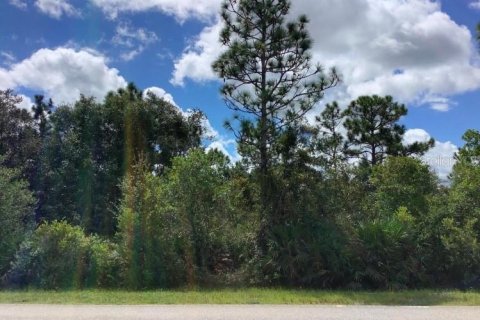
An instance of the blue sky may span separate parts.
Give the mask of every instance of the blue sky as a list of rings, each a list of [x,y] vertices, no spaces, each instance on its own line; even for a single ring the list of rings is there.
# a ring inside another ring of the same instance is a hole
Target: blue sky
[[[221,24],[217,16],[220,0],[2,0],[0,4],[0,89],[13,88],[25,97],[23,107],[28,107],[33,94],[40,93],[53,98],[57,103],[71,103],[80,92],[100,99],[109,91],[133,82],[142,89],[154,88],[150,90],[173,100],[182,109],[197,108],[205,112],[217,135],[212,144],[235,157],[235,147],[229,134],[221,124],[232,115],[217,92],[220,84],[210,69],[211,63],[222,49],[217,40]],[[450,158],[461,143],[461,136],[467,128],[480,129],[480,59],[474,42],[475,26],[480,20],[480,0],[295,0],[292,6],[292,17],[306,12],[310,19],[310,32],[314,41],[313,58],[327,67],[336,66],[344,79],[343,84],[327,93],[324,102],[336,99],[343,105],[361,94],[391,94],[399,101],[409,106],[409,115],[402,120],[411,131],[407,134],[407,141],[421,140],[431,136],[438,140],[437,146],[429,155],[430,160],[440,157]],[[432,163],[433,167],[442,175],[447,175],[449,168]],[[315,108],[314,112],[322,111],[322,103]]]

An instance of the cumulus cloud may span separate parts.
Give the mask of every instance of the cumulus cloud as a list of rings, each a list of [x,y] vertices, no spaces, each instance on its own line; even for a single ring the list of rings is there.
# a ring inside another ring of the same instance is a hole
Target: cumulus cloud
[[[0,90],[4,89],[3,90],[16,87],[15,86],[15,85],[8,71],[9,70],[3,69],[0,66]]]
[[[178,107],[178,106],[175,102],[172,95],[168,93],[162,88],[156,87],[155,86],[147,88],[143,91],[144,97],[148,96],[149,93],[153,94],[159,98],[162,98],[173,105]]]
[[[432,168],[438,175],[441,181],[448,181],[448,177],[452,170],[453,166],[455,163],[454,155],[458,152],[458,147],[450,141],[444,142],[436,141],[435,146],[426,153],[421,159]],[[431,138],[429,133],[422,129],[410,129],[405,133],[404,140],[404,144],[411,144],[415,142],[428,142]]]
[[[0,68],[0,88],[26,88],[44,93],[50,97],[57,103],[71,103],[77,100],[80,94],[91,96],[102,99],[108,91],[115,90],[126,85],[125,79],[119,75],[118,69],[108,67],[106,58],[97,52],[88,49],[76,50],[68,48],[58,48],[56,49],[40,49],[30,57],[6,69]]]
[[[24,95],[20,95],[20,96],[22,99],[22,101],[16,106],[22,109],[24,109],[28,111],[31,111],[34,104],[32,100],[28,97]]]
[[[117,46],[125,48],[127,51],[122,53],[120,56],[124,61],[130,61],[140,54],[150,45],[158,41],[158,37],[155,32],[147,30],[143,28],[133,28],[130,24],[126,23],[122,23],[117,26],[115,35],[112,39],[112,43]]]
[[[235,163],[241,160],[241,156],[238,153],[236,149],[236,143],[234,140],[230,139],[220,139],[215,141],[214,141],[207,146],[206,151],[213,150],[217,150],[221,152],[225,155],[229,157],[230,161],[233,163]]]
[[[344,84],[335,90],[343,90],[348,99],[354,99],[360,95],[368,94],[391,95],[403,103],[426,104],[438,111],[447,111],[453,103],[449,98],[453,95],[480,88],[480,67],[471,62],[479,56],[474,47],[471,32],[464,26],[458,25],[442,10],[439,2],[426,0],[336,0],[333,6],[331,0],[297,0],[292,3],[291,18],[306,13],[311,19],[309,30],[314,42],[312,53],[315,60],[327,67],[336,66],[343,76]],[[187,77],[195,81],[212,80],[216,78],[210,69],[210,65],[222,50],[218,40],[218,33],[221,27],[220,22],[204,29],[201,33],[176,61],[172,83],[182,85]],[[434,96],[433,102],[428,100]]]
[[[440,3],[428,0],[338,0],[333,7],[328,0],[317,0],[313,6],[305,0],[298,0],[294,4],[292,15],[305,13],[314,18],[310,24],[310,31],[314,41],[313,53],[317,60],[329,66],[337,66],[343,75],[347,92],[352,99],[364,94],[390,94],[402,102],[423,104],[427,101],[426,97],[436,96],[437,100],[429,104],[437,110],[445,111],[451,103],[446,97],[478,88],[480,84],[480,69],[470,62],[476,53],[472,45],[472,35],[468,29],[455,23],[448,15],[441,11]],[[437,103],[439,97],[444,99],[441,104]]]
[[[76,9],[73,5],[70,4],[68,0],[36,0],[35,5],[40,11],[54,18],[59,19],[64,15],[67,16],[80,16],[80,11]]]
[[[469,7],[473,9],[480,10],[480,0],[477,0],[470,2]]]
[[[126,12],[142,12],[152,10],[156,10],[175,17],[178,21],[182,22],[190,18],[194,18],[202,20],[208,20],[215,16],[219,10],[221,1],[217,0],[201,0],[191,1],[169,0],[95,0],[89,0],[92,4],[102,9],[109,17],[113,19],[117,17],[119,13]]]
[[[199,82],[216,79],[216,77],[211,66],[213,62],[223,50],[218,40],[222,26],[222,22],[217,22],[215,25],[206,27],[196,39],[194,39],[193,43],[185,49],[181,57],[176,60],[174,65],[174,69],[171,81],[171,84],[183,86],[186,78]]]

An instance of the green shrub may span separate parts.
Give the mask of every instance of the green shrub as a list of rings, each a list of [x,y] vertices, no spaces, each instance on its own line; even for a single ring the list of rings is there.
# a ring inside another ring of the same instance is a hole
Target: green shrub
[[[119,265],[119,257],[114,245],[94,236],[86,236],[82,228],[70,225],[64,221],[56,222],[46,223],[39,226],[28,239],[22,243],[10,270],[6,277],[7,284],[11,286],[23,286],[28,285],[45,289],[78,289],[86,287],[110,287],[115,286]]]
[[[241,254],[251,249],[250,229],[252,221],[246,213],[235,208],[235,204],[243,200],[238,195],[243,189],[240,180],[228,184],[228,161],[224,155],[215,151],[206,152],[199,149],[191,149],[187,156],[174,158],[172,168],[168,169],[164,176],[154,176],[145,164],[141,162],[131,168],[125,179],[123,187],[124,195],[119,209],[117,239],[122,260],[121,278],[124,285],[132,289],[177,287],[182,286],[196,286],[200,284],[213,283],[240,264],[246,258]]]
[[[32,283],[39,287],[49,289],[78,288],[83,287],[88,267],[88,255],[89,245],[88,240],[81,228],[72,226],[64,222],[53,222],[40,225],[31,237],[31,268],[33,275]]]
[[[263,281],[271,285],[286,285],[296,287],[333,288],[342,284],[347,274],[349,256],[347,244],[347,237],[337,225],[325,219],[315,221],[315,219],[305,219],[304,222],[293,225],[276,226],[272,231],[272,235],[270,239],[268,254],[260,262],[262,267]]]
[[[87,286],[99,288],[111,288],[118,287],[120,283],[119,274],[121,262],[121,258],[118,252],[117,245],[111,242],[94,236],[89,240],[90,252],[90,264],[87,282]]]
[[[416,251],[414,220],[406,208],[400,207],[393,216],[386,218],[363,222],[358,225],[356,233],[357,241],[356,247],[357,259],[357,264],[353,266],[354,273],[353,280],[357,287],[373,289],[400,289],[416,285],[420,265],[417,260]]]

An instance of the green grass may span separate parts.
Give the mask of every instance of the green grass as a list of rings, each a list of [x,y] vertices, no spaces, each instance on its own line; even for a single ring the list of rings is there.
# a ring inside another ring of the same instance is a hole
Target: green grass
[[[53,304],[124,304],[128,305],[151,304],[333,304],[350,305],[354,304],[367,305],[423,305],[427,306],[440,305],[456,305],[469,306],[480,305],[480,292],[440,291],[429,291],[371,292],[327,291],[299,290],[269,289],[249,289],[227,290],[170,291],[150,291],[138,292],[93,290],[75,291],[0,291],[0,304],[10,303]]]

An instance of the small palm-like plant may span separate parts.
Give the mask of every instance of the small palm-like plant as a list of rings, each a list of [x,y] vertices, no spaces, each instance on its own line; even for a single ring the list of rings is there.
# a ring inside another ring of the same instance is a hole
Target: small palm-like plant
[[[358,229],[358,237],[361,245],[360,247],[362,262],[362,266],[355,276],[355,280],[361,287],[379,289],[377,288],[399,289],[404,287],[410,285],[416,273],[417,264],[413,253],[414,247],[411,230],[411,221],[404,217],[410,217],[405,208],[400,208],[393,217],[392,217],[361,223]]]

